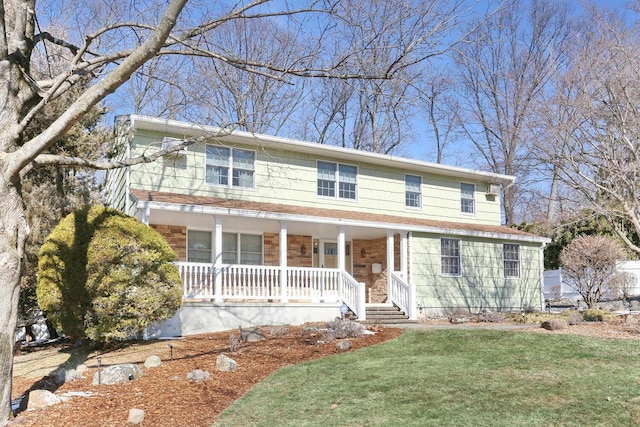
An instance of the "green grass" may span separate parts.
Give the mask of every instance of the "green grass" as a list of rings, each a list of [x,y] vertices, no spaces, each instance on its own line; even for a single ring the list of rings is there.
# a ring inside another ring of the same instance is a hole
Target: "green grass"
[[[478,330],[474,331],[452,330],[417,331],[409,329],[398,339],[379,345],[281,369],[256,386],[224,412],[215,426],[528,426],[614,426],[640,425],[640,342],[532,333]]]

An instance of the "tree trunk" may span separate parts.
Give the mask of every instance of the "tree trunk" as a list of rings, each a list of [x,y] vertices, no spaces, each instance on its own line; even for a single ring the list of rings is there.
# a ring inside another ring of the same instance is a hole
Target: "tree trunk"
[[[559,201],[558,200],[558,194],[559,176],[558,167],[554,164],[553,169],[548,205],[547,216],[547,221],[551,224],[555,225],[557,220],[558,208]]]
[[[4,425],[5,421],[11,418],[11,400],[13,360],[15,341],[15,332],[18,314],[18,302],[20,287],[20,276],[23,252],[28,230],[26,224],[24,206],[19,191],[13,184],[7,183],[0,174],[0,316],[0,425]]]

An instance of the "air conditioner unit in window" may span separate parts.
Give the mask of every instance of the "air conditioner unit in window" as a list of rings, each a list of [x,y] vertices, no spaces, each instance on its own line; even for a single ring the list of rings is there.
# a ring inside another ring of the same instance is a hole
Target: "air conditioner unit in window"
[[[164,137],[162,141],[162,149],[165,150],[170,148],[183,142],[183,140],[168,137]],[[181,149],[167,154],[166,156],[171,157],[179,157],[184,156],[188,153],[186,147]]]
[[[489,195],[494,196],[498,196],[500,193],[500,186],[496,184],[488,184],[486,194]]]

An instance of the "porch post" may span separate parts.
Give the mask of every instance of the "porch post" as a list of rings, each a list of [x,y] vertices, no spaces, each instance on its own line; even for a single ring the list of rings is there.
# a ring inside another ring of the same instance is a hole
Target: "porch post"
[[[337,254],[338,258],[338,269],[342,271],[345,270],[345,264],[346,266],[345,257],[345,233],[344,229],[340,226],[338,233],[338,237],[337,242],[338,250]]]
[[[280,268],[280,280],[281,298],[281,302],[284,303],[288,302],[287,297],[287,226],[285,222],[280,222],[279,246]]]
[[[394,263],[394,233],[391,231],[387,231],[387,293],[387,300],[389,301],[392,294],[392,279],[391,275],[395,268]]]
[[[401,233],[400,254],[400,270],[402,274],[403,278],[407,283],[409,282],[407,272],[408,272],[407,263],[407,241],[408,241],[406,233]]]
[[[221,218],[215,216],[215,223],[214,242],[213,246],[214,252],[214,294],[215,302],[222,302],[222,243],[222,222]]]

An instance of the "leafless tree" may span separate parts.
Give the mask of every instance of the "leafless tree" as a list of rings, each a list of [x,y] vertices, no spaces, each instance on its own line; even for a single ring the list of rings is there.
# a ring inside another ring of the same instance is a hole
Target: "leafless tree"
[[[203,58],[194,62],[194,71],[187,76],[184,86],[189,87],[189,116],[196,116],[201,123],[227,123],[245,131],[263,133],[278,134],[300,105],[304,96],[306,79],[298,79],[287,81],[274,79],[267,75],[248,73],[244,70],[233,65],[210,58]],[[258,60],[263,63],[284,63],[289,58],[302,58],[308,54],[305,48],[295,41],[295,36],[288,28],[284,28],[271,21],[245,21],[234,21],[229,27],[212,34],[208,43],[245,60]]]
[[[450,23],[450,15],[439,15],[428,27],[432,31],[422,31],[422,24],[429,14],[416,17],[408,16],[409,27],[386,25],[371,33],[363,32],[349,44],[341,43],[332,32],[336,25],[346,25],[341,0],[294,2],[275,2],[256,0],[227,5],[183,0],[132,2],[96,2],[77,0],[38,3],[34,0],[2,0],[0,11],[0,269],[3,273],[0,279],[0,426],[10,418],[11,377],[21,269],[29,226],[21,190],[23,176],[31,169],[46,166],[107,169],[153,161],[168,152],[196,142],[190,140],[169,149],[115,163],[78,157],[55,151],[55,144],[96,105],[111,96],[155,58],[207,58],[245,72],[285,82],[297,78],[374,79],[392,79],[397,72],[435,53],[430,42],[435,29],[445,30]],[[296,37],[292,42],[310,46],[303,57],[276,58],[279,62],[264,62],[263,58],[239,55],[208,42],[214,32],[232,28],[234,22],[274,19],[293,30]],[[34,120],[50,104],[82,82],[88,85],[69,99],[68,104],[47,126],[33,136],[26,132]],[[49,50],[53,45],[61,48],[57,61],[66,65],[60,69],[48,68]],[[380,55],[375,67],[368,69],[362,65],[362,58],[372,58],[371,48],[377,52],[392,51]],[[431,10],[442,1],[421,2],[422,10]],[[381,35],[388,41],[379,44]],[[45,58],[44,64],[35,58]]]
[[[332,30],[340,41],[338,49],[343,45],[358,46],[361,50],[354,58],[352,66],[363,71],[367,70],[380,74],[386,74],[386,66],[392,57],[405,50],[420,46],[420,53],[415,55],[413,63],[406,63],[398,72],[395,79],[375,80],[342,80],[324,82],[313,91],[312,124],[304,130],[306,138],[323,143],[348,147],[379,153],[392,153],[402,143],[410,140],[412,136],[408,122],[413,115],[416,95],[414,87],[420,80],[420,70],[415,66],[427,58],[442,54],[443,48],[453,42],[460,15],[464,13],[464,2],[457,0],[446,3],[440,2],[429,3],[404,1],[394,2],[383,0],[348,0],[340,3],[340,13],[342,20]],[[365,47],[360,42],[369,34],[370,44]],[[389,45],[396,46],[396,51],[380,48]],[[333,51],[330,56],[340,57]],[[400,31],[389,31],[395,27]]]
[[[553,0],[511,0],[504,3],[502,8],[479,24],[477,29],[462,43],[455,57],[460,76],[459,95],[465,131],[477,151],[483,166],[497,173],[516,175],[520,184],[505,188],[503,194],[504,215],[507,224],[515,223],[518,192],[524,191],[523,185],[529,177],[534,161],[525,146],[525,135],[534,100],[541,95],[550,78],[557,69],[568,46],[567,41],[570,33],[569,10],[567,3]]]
[[[455,141],[461,129],[461,122],[458,102],[453,97],[455,83],[445,70],[438,70],[431,73],[426,73],[421,80],[417,82],[416,87],[417,92],[416,101],[420,114],[425,120],[430,138],[435,144],[436,153],[435,158],[436,163],[442,163],[445,153],[445,148]]]
[[[568,285],[579,293],[589,308],[594,308],[603,297],[619,291],[619,286],[627,282],[628,278],[623,272],[618,272],[617,263],[625,258],[625,253],[622,245],[608,237],[599,235],[582,235],[575,238],[562,252],[560,257],[564,279]]]
[[[640,253],[640,247],[633,236],[640,236],[640,83],[640,43],[637,37],[639,27],[630,24],[623,17],[594,9],[589,17],[589,25],[581,25],[580,44],[573,53],[570,75],[575,84],[575,94],[567,102],[567,106],[572,112],[565,125],[571,142],[564,147],[561,164],[562,180],[587,200],[590,208],[607,219],[619,236],[631,250]]]

